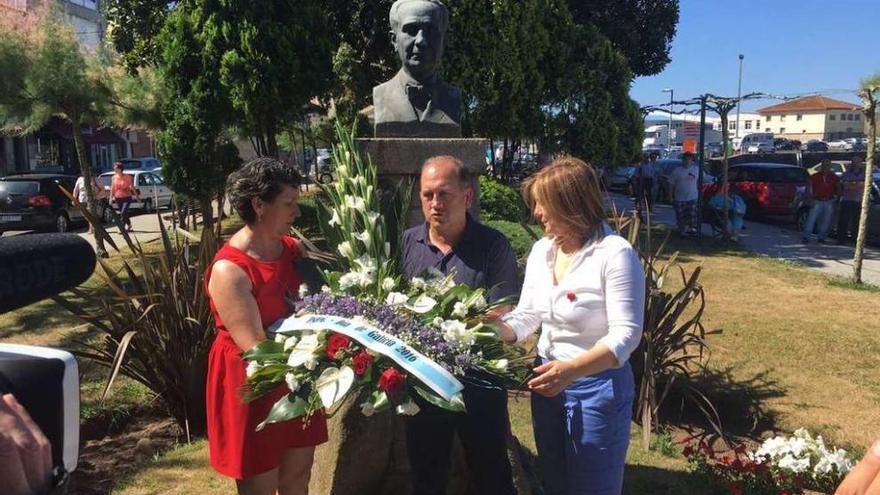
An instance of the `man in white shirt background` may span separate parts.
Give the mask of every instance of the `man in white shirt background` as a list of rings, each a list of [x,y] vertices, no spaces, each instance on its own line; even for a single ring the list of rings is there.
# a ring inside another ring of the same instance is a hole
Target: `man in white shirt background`
[[[699,224],[697,201],[699,195],[697,185],[699,168],[693,164],[693,153],[687,152],[682,155],[682,164],[673,170],[670,176],[670,184],[673,195],[673,199],[678,231],[682,237],[696,237]]]

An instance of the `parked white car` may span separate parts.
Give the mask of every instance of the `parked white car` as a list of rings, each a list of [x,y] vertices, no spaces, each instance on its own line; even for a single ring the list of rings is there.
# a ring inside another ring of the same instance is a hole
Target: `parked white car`
[[[750,144],[745,151],[748,153],[772,153],[775,151],[775,147],[773,143],[763,141]]]
[[[154,208],[170,207],[173,199],[173,191],[165,185],[165,183],[161,176],[151,171],[135,170],[123,170],[125,174],[133,176],[133,186],[139,194],[134,197],[131,208],[138,209],[148,212],[152,212]],[[109,193],[112,180],[113,172],[110,172],[99,175],[99,179]]]
[[[764,143],[770,147],[766,146],[764,148],[767,152],[771,152],[775,151],[774,134],[765,132],[756,132],[745,135],[741,138],[738,144],[734,138],[734,149],[743,152],[752,152],[748,149],[754,145]]]
[[[830,149],[845,150],[848,148],[850,149],[852,148],[852,144],[843,139],[837,139],[839,140],[828,141],[827,144]]]

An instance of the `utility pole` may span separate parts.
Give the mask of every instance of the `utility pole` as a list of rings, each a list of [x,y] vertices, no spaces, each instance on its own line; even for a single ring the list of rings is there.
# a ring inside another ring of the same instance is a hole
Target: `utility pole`
[[[738,81],[737,104],[736,126],[735,133],[735,138],[739,138],[740,118],[740,105],[739,101],[741,97],[742,72],[744,55],[739,53],[739,74]]]
[[[667,134],[667,156],[671,153],[672,141],[672,128],[673,96],[674,92],[673,88],[666,88],[661,91],[670,93],[670,99],[669,114]]]
[[[703,94],[700,98],[701,109],[700,114],[699,151],[698,184],[698,197],[697,201],[698,223],[699,227],[697,230],[698,239],[702,237],[703,199],[703,179],[705,167],[704,158],[705,160],[705,136],[706,114],[706,104],[707,96]]]

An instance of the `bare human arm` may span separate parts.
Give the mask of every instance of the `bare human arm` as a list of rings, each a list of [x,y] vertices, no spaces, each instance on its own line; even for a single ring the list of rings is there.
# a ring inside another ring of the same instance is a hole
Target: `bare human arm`
[[[213,266],[208,286],[208,291],[220,317],[233,340],[242,351],[246,351],[267,338],[261,319],[258,305],[252,293],[252,283],[242,268],[228,260],[219,260]]]

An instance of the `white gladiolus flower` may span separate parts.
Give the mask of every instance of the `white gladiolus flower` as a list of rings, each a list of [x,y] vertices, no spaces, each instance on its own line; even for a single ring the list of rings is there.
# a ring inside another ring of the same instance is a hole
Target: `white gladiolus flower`
[[[384,251],[386,258],[390,257],[391,250],[391,246],[390,242],[386,242],[384,246]]]
[[[283,348],[285,352],[289,351],[294,348],[298,341],[297,337],[293,335],[290,335],[284,342],[284,346]]]
[[[413,277],[410,282],[411,287],[416,290],[424,290],[426,287],[426,283],[424,279],[419,277]]]
[[[333,226],[337,226],[341,225],[341,221],[339,213],[337,209],[333,208],[332,211],[332,217],[328,223],[331,227]]]
[[[419,406],[411,400],[403,404],[397,406],[396,411],[397,413],[402,415],[413,416],[417,414],[420,410]]]
[[[351,245],[348,241],[344,241],[340,243],[337,249],[340,254],[344,257],[349,258],[354,258],[354,252]]]
[[[345,195],[345,203],[348,208],[354,209],[363,212],[366,210],[366,205],[364,199],[360,197],[355,197],[351,195]]]
[[[309,286],[303,283],[299,285],[298,294],[300,299],[304,298],[308,295],[309,291]]]
[[[248,363],[246,370],[246,374],[247,378],[251,377],[260,369],[260,365],[256,362],[252,361]]]
[[[460,302],[455,302],[454,308],[452,312],[452,316],[463,318],[467,316],[468,308],[464,303]]]
[[[388,291],[390,291],[394,289],[396,285],[396,283],[394,279],[389,277],[385,277],[382,282],[382,286],[383,290]]]
[[[291,393],[292,392],[296,392],[299,387],[299,383],[296,377],[293,373],[287,373],[285,376],[285,381]]]
[[[390,292],[386,297],[385,304],[391,306],[398,306],[407,303],[408,299],[406,295],[399,292]]]
[[[373,226],[375,225],[380,215],[376,212],[371,211],[367,213],[367,219],[369,224]]]
[[[414,304],[407,304],[406,308],[418,314],[422,314],[426,313],[430,311],[437,305],[437,301],[432,298],[428,296],[423,294],[416,300]]]
[[[372,275],[376,270],[377,266],[376,260],[371,257],[368,254],[364,254],[356,259],[355,262],[362,270]]]
[[[375,409],[372,403],[370,402],[365,402],[360,405],[361,409],[361,412],[364,416],[369,417],[375,414]]]
[[[341,276],[339,280],[339,286],[342,291],[346,290],[350,288],[358,285],[359,279],[359,272],[349,272]]]
[[[355,237],[366,245],[369,245],[371,241],[371,237],[372,237],[369,231],[365,229],[365,231],[359,234],[355,234]]]

